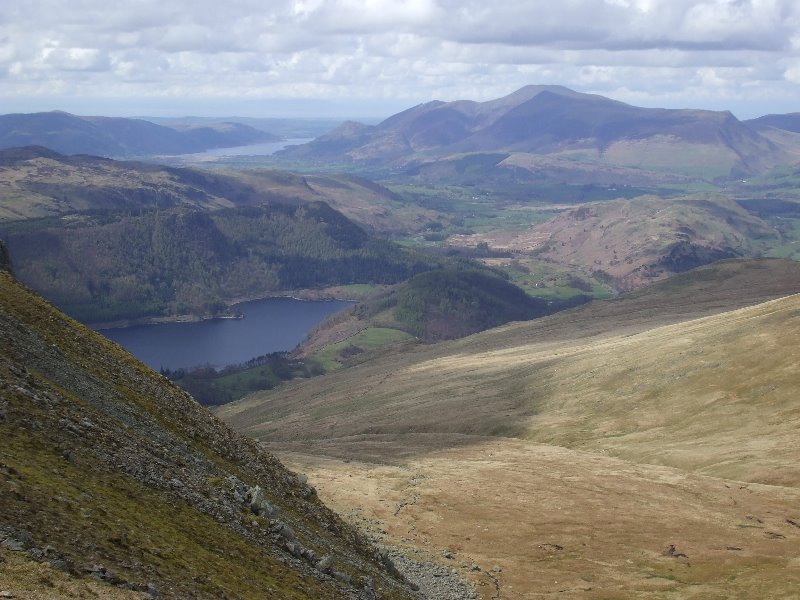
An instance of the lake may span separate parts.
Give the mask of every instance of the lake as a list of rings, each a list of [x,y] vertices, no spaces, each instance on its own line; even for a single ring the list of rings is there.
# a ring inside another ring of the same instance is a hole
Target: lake
[[[292,350],[311,330],[328,316],[352,304],[345,301],[306,301],[289,298],[271,298],[238,304],[233,308],[243,314],[244,319],[218,319],[198,322],[146,325],[100,331],[104,336],[121,345],[140,360],[156,370],[163,368],[175,369],[206,365],[218,368],[231,364],[238,364],[267,353]]]
[[[280,150],[289,146],[303,144],[312,140],[314,138],[294,138],[279,141],[233,147],[211,149],[203,152],[197,153],[178,155],[173,155],[166,158],[177,159],[189,162],[211,162],[230,157],[251,156],[269,156]]]

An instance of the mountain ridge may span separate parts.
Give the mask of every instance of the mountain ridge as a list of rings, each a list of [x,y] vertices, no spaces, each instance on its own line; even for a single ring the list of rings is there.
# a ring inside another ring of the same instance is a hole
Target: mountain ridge
[[[560,86],[527,86],[502,98],[481,103],[465,100],[448,102],[434,101],[407,109],[374,126],[348,125],[306,144],[281,150],[277,155],[289,158],[314,161],[326,159],[398,167],[443,159],[465,153],[500,151],[569,157],[590,151],[596,162],[610,166],[635,166],[636,156],[616,150],[620,144],[645,143],[657,149],[667,144],[677,150],[683,146],[695,153],[724,152],[725,158],[718,174],[727,176],[760,172],[772,166],[790,161],[792,156],[786,149],[737,119],[728,111],[721,112],[705,110],[641,108],[601,96],[576,92]],[[673,158],[671,165],[662,158],[649,168],[680,167],[679,171],[690,169],[692,162]]]
[[[138,156],[160,154],[182,154],[198,152],[214,148],[244,145],[278,140],[277,136],[239,123],[221,123],[210,125],[201,125],[180,130],[160,125],[141,119],[94,116],[78,116],[62,111],[39,113],[20,113],[0,115],[0,149],[34,145],[43,146],[64,154],[87,154],[111,157]]]

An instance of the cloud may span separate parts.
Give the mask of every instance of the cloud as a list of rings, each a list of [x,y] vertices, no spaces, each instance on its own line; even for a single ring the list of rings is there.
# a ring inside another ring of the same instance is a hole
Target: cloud
[[[41,63],[46,65],[54,69],[64,71],[107,71],[110,65],[107,55],[99,49],[95,48],[87,48],[73,47],[69,48],[51,47],[43,49],[41,56]]]
[[[770,99],[787,104],[800,95],[800,4],[794,0],[575,0],[487,3],[483,0],[237,0],[133,0],[121,4],[97,0],[5,0],[0,6],[0,97],[5,103],[57,92],[71,97],[144,98],[172,97],[201,98],[296,98],[323,97],[421,102],[433,99],[492,99],[529,83],[554,83],[648,105],[691,103],[707,107],[723,101],[751,102],[754,113]]]

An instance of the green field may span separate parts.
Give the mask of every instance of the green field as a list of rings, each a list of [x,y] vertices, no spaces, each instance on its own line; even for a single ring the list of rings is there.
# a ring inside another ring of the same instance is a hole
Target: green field
[[[349,362],[356,361],[365,357],[371,352],[389,345],[413,339],[411,335],[397,329],[378,327],[368,327],[356,335],[337,343],[327,346],[313,355],[309,362],[317,364],[326,372],[337,370]]]

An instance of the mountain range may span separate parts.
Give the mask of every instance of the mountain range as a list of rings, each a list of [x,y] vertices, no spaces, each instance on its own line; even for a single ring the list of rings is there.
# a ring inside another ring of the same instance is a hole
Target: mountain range
[[[458,160],[466,154],[503,153],[494,158],[494,167],[527,171],[529,176],[543,170],[542,157],[549,157],[565,168],[589,163],[623,170],[615,175],[633,180],[638,171],[672,171],[676,174],[731,177],[757,173],[776,165],[794,162],[799,158],[797,141],[777,141],[759,133],[758,128],[735,118],[731,113],[702,110],[641,108],[596,95],[579,93],[560,86],[527,86],[505,97],[485,102],[462,100],[450,102],[435,101],[419,105],[392,116],[375,126],[349,122],[305,145],[288,148],[280,152],[283,157],[313,161],[329,160],[422,169],[443,160]]]
[[[434,102],[411,108],[375,126],[351,123],[281,156],[298,164],[326,163],[403,182],[390,189],[354,175],[303,175],[272,169],[200,170],[61,153],[42,145],[0,150],[0,237],[0,300],[0,597],[419,599],[403,572],[430,573],[429,562],[438,562],[435,582],[468,579],[474,586],[446,597],[518,600],[547,596],[588,598],[794,598],[800,588],[800,418],[797,340],[800,336],[800,262],[755,255],[797,256],[800,209],[792,194],[800,149],[797,115],[774,115],[747,122],[722,112],[641,108],[556,86],[530,86],[494,102]],[[86,321],[219,316],[236,300],[278,293],[325,293],[357,287],[365,301],[320,327],[299,351],[331,362],[329,372],[253,393],[210,414],[175,385],[46,302],[50,300]],[[127,156],[149,153],[174,138],[141,122],[49,113],[26,121],[8,135],[49,144],[85,144],[91,153]],[[604,181],[602,201],[578,204],[556,197],[558,185]],[[619,192],[631,182],[664,185],[662,196]],[[694,185],[715,191],[680,195],[666,184]],[[617,297],[585,303],[581,293],[609,295]],[[373,540],[404,551],[389,556]],[[506,181],[520,184],[500,197]],[[550,314],[570,302],[581,306]]]
[[[277,141],[277,136],[241,123],[228,122],[199,124],[178,129],[160,125],[141,119],[121,118],[94,116],[78,116],[60,111],[38,113],[0,115],[0,149],[34,145],[43,146],[62,154],[87,154],[111,157],[123,157],[168,154],[195,153],[214,148],[237,146],[266,142]]]

